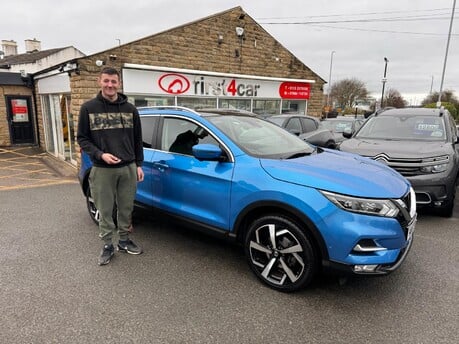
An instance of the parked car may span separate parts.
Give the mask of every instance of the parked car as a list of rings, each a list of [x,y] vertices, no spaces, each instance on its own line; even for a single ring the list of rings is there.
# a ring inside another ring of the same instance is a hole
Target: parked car
[[[317,146],[328,148],[335,148],[336,146],[335,138],[332,132],[328,128],[323,127],[319,119],[311,116],[295,114],[283,114],[266,117],[266,119],[282,127],[306,141]]]
[[[322,126],[331,131],[334,135],[335,141],[337,146],[346,139],[343,135],[344,129],[350,129],[352,133],[356,132],[364,122],[364,119],[353,117],[355,116],[338,116],[334,118],[327,118],[322,121]]]
[[[312,146],[278,126],[253,115],[230,110],[202,110],[198,112],[185,108],[167,107],[140,108],[144,146],[144,166],[145,180],[137,185],[136,206],[159,210],[201,230],[207,230],[243,244],[249,267],[261,281],[279,291],[295,291],[308,285],[317,273],[325,269],[368,275],[385,275],[397,269],[405,258],[412,244],[416,218],[415,196],[407,180],[383,164],[352,154]],[[83,153],[79,177],[91,217],[97,222],[98,214],[91,197],[88,179],[92,163]]]
[[[352,136],[352,132],[347,130],[343,133],[350,139],[343,142],[338,149],[343,151],[351,152],[383,162],[403,175],[409,180],[415,190],[418,206],[437,208],[443,216],[450,217],[453,213],[454,203],[459,177],[459,147],[457,130],[451,114],[445,109],[406,108],[404,109],[390,109],[374,115],[367,120],[357,133]]]

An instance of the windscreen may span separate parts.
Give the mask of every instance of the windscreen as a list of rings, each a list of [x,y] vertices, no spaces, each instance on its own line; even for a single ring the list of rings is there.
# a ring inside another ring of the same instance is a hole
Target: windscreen
[[[228,116],[223,116],[207,117],[211,122],[223,132],[237,145],[243,150],[249,154],[257,157],[272,158],[283,158],[299,152],[310,153],[314,152],[314,147],[282,128],[265,120],[253,117],[239,116]]]
[[[446,137],[444,121],[443,117],[435,116],[403,115],[392,115],[394,116],[385,115],[383,116],[376,116],[371,118],[365,123],[356,136],[358,138],[381,139],[404,140],[437,141],[445,141]]]

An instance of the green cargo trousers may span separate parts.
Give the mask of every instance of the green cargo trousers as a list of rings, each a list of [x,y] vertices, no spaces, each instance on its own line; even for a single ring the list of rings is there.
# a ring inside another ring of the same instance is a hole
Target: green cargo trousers
[[[92,167],[89,178],[91,193],[95,205],[99,212],[99,237],[103,240],[105,244],[112,244],[113,236],[118,229],[119,240],[128,240],[128,229],[131,223],[131,217],[137,185],[137,168],[135,162],[126,166],[114,168]],[[117,224],[115,224],[113,217],[115,204],[117,208]]]

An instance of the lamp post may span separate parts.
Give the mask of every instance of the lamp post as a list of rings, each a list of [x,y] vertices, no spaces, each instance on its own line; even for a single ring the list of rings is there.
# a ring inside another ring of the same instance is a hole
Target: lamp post
[[[389,61],[388,60],[385,56],[384,58],[385,64],[384,73],[382,81],[382,87],[381,104],[381,109],[383,108],[384,102],[384,98],[385,84],[387,81],[386,75],[387,71],[387,65]]]
[[[455,8],[456,4],[456,0],[453,0],[453,5],[451,17],[450,21],[449,30],[447,41],[446,49],[443,66],[442,75],[439,93],[438,100],[436,105],[439,107],[441,106],[441,98],[443,89],[443,85],[446,67],[448,54],[450,40],[452,28],[454,17]]]
[[[329,105],[330,100],[331,84],[332,69],[333,61],[333,55],[337,52],[333,51],[331,53],[330,61],[329,78],[328,86],[327,99],[327,108]]]

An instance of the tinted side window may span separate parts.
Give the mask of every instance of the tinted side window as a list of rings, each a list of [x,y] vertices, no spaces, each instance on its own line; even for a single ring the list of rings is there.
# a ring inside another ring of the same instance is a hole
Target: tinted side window
[[[152,148],[153,144],[153,134],[155,131],[159,118],[158,116],[141,116],[142,136],[143,142],[143,146],[146,148]]]
[[[316,130],[317,128],[316,122],[314,120],[307,118],[302,118],[302,122],[304,129],[305,132],[310,132]]]
[[[192,155],[192,147],[197,144],[202,143],[211,143],[218,146],[218,142],[213,137],[209,135],[208,131],[195,123],[183,119],[175,118],[165,118],[164,120],[160,150],[188,155]]]
[[[292,118],[290,119],[289,119],[285,127],[287,130],[291,131],[291,130],[299,132],[303,132],[299,118]]]

